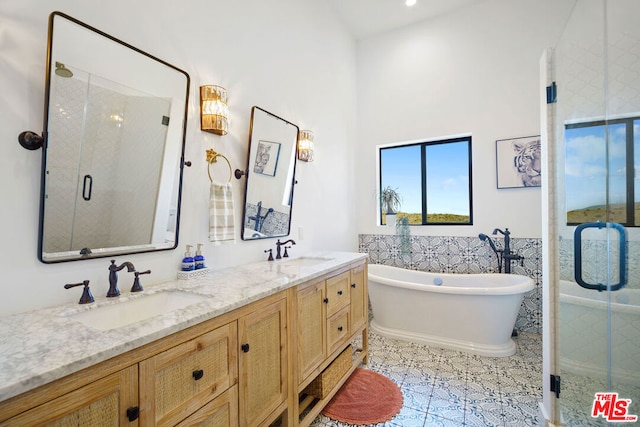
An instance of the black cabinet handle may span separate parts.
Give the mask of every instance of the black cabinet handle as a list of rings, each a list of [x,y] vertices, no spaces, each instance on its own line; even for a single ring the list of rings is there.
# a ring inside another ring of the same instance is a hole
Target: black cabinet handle
[[[244,344],[241,345],[241,350],[245,353],[249,352],[250,347],[248,343]]]
[[[340,289],[337,293],[338,295],[342,295],[343,293],[342,289],[341,291]]]
[[[351,286],[352,288],[356,288],[356,283],[352,283]]]
[[[137,407],[131,407],[126,410],[126,414],[129,421],[131,422],[136,420],[139,416],[139,407],[135,406]]]
[[[343,329],[342,325],[341,327],[340,325],[338,328],[338,331],[342,331]]]
[[[196,381],[201,379],[203,377],[204,373],[202,369],[198,370],[196,370],[192,372],[192,375],[193,377]]]
[[[323,301],[326,305],[329,301],[329,299],[328,298],[324,298]]]

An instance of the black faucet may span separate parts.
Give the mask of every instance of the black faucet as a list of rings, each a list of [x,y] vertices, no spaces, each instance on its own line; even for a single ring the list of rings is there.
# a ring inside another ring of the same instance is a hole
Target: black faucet
[[[504,264],[504,271],[507,275],[511,273],[511,262],[519,260],[523,263],[524,257],[512,252],[510,246],[510,233],[508,229],[502,230],[497,228],[493,230],[492,235],[502,234],[504,237],[504,248],[499,250],[495,246],[492,240],[488,236],[482,233],[478,236],[483,241],[487,241],[494,252],[498,260],[498,272],[502,274],[502,269]]]
[[[262,229],[264,222],[267,218],[274,210],[273,208],[269,208],[265,214],[261,216],[262,205],[262,201],[259,201],[257,205],[257,211],[255,216],[249,216],[249,220],[255,221],[254,230],[262,233]]]
[[[140,282],[139,276],[142,275],[151,273],[151,270],[147,270],[142,272],[134,271],[135,278],[131,289],[131,292],[140,292],[144,290]]]
[[[94,302],[94,298],[90,291],[89,286],[90,281],[88,280],[84,280],[83,282],[74,284],[65,284],[64,287],[66,289],[70,289],[70,288],[83,285],[84,287],[82,295],[79,301],[79,304],[85,304],[92,303]]]
[[[126,266],[128,272],[134,272],[135,268],[131,262],[125,262],[119,266],[115,266],[115,260],[111,260],[111,264],[109,267],[109,281],[110,287],[106,297],[116,297],[120,295],[119,288],[118,290],[117,283],[118,279],[117,272],[121,270]]]
[[[281,253],[281,246],[291,243],[293,245],[297,244],[296,243],[293,239],[290,239],[284,242],[280,242],[279,238],[276,243],[276,259],[280,259],[282,258]],[[288,256],[285,249],[285,257],[289,257]]]

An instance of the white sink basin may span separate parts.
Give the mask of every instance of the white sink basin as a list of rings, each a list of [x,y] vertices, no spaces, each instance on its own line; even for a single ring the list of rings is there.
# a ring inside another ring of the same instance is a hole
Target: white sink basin
[[[283,262],[287,265],[291,265],[292,266],[296,265],[300,267],[308,267],[327,262],[332,260],[334,258],[322,257],[311,257],[304,256],[296,258],[291,258]]]
[[[64,316],[99,330],[111,330],[126,326],[160,315],[196,304],[207,299],[207,297],[195,294],[178,291],[167,291],[148,295],[144,295],[134,299],[101,306],[90,310],[66,314]]]

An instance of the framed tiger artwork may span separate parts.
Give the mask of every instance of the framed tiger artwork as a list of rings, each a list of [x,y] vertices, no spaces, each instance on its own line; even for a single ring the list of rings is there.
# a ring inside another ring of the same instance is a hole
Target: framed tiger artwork
[[[508,188],[537,187],[541,187],[541,146],[540,135],[499,140],[496,141],[496,163],[497,185],[498,189]]]

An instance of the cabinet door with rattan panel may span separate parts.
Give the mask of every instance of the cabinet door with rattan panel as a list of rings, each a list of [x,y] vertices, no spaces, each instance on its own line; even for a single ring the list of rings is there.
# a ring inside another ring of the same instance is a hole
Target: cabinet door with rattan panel
[[[326,339],[325,324],[325,308],[324,297],[325,281],[319,281],[309,286],[305,286],[296,292],[296,320],[298,371],[298,381],[302,382],[325,360],[325,343]]]
[[[207,404],[195,413],[176,426],[178,427],[238,427],[238,396],[237,385],[234,386]]]
[[[239,352],[239,402],[240,426],[258,426],[281,405],[285,402],[287,395],[287,365],[286,300],[284,298],[265,306],[257,307],[255,311],[238,319],[238,330],[241,352]]]
[[[237,325],[235,321],[206,333],[192,340],[188,341],[141,362],[140,363],[140,386],[142,425],[151,426],[175,425],[221,394],[237,382]]]
[[[131,415],[134,420],[129,422],[127,411],[131,407],[130,414],[137,413],[138,401],[138,365],[130,367],[77,389],[69,393],[14,417],[1,425],[10,426],[48,426],[52,427],[81,426],[101,427],[112,426],[138,426],[137,416]]]
[[[366,263],[351,270],[350,299],[350,318],[352,331],[355,331],[366,324],[368,315],[368,299],[366,275]]]
[[[326,280],[327,315],[328,318],[349,304],[350,292],[349,294],[350,284],[350,275],[349,270],[335,276],[331,277]]]

